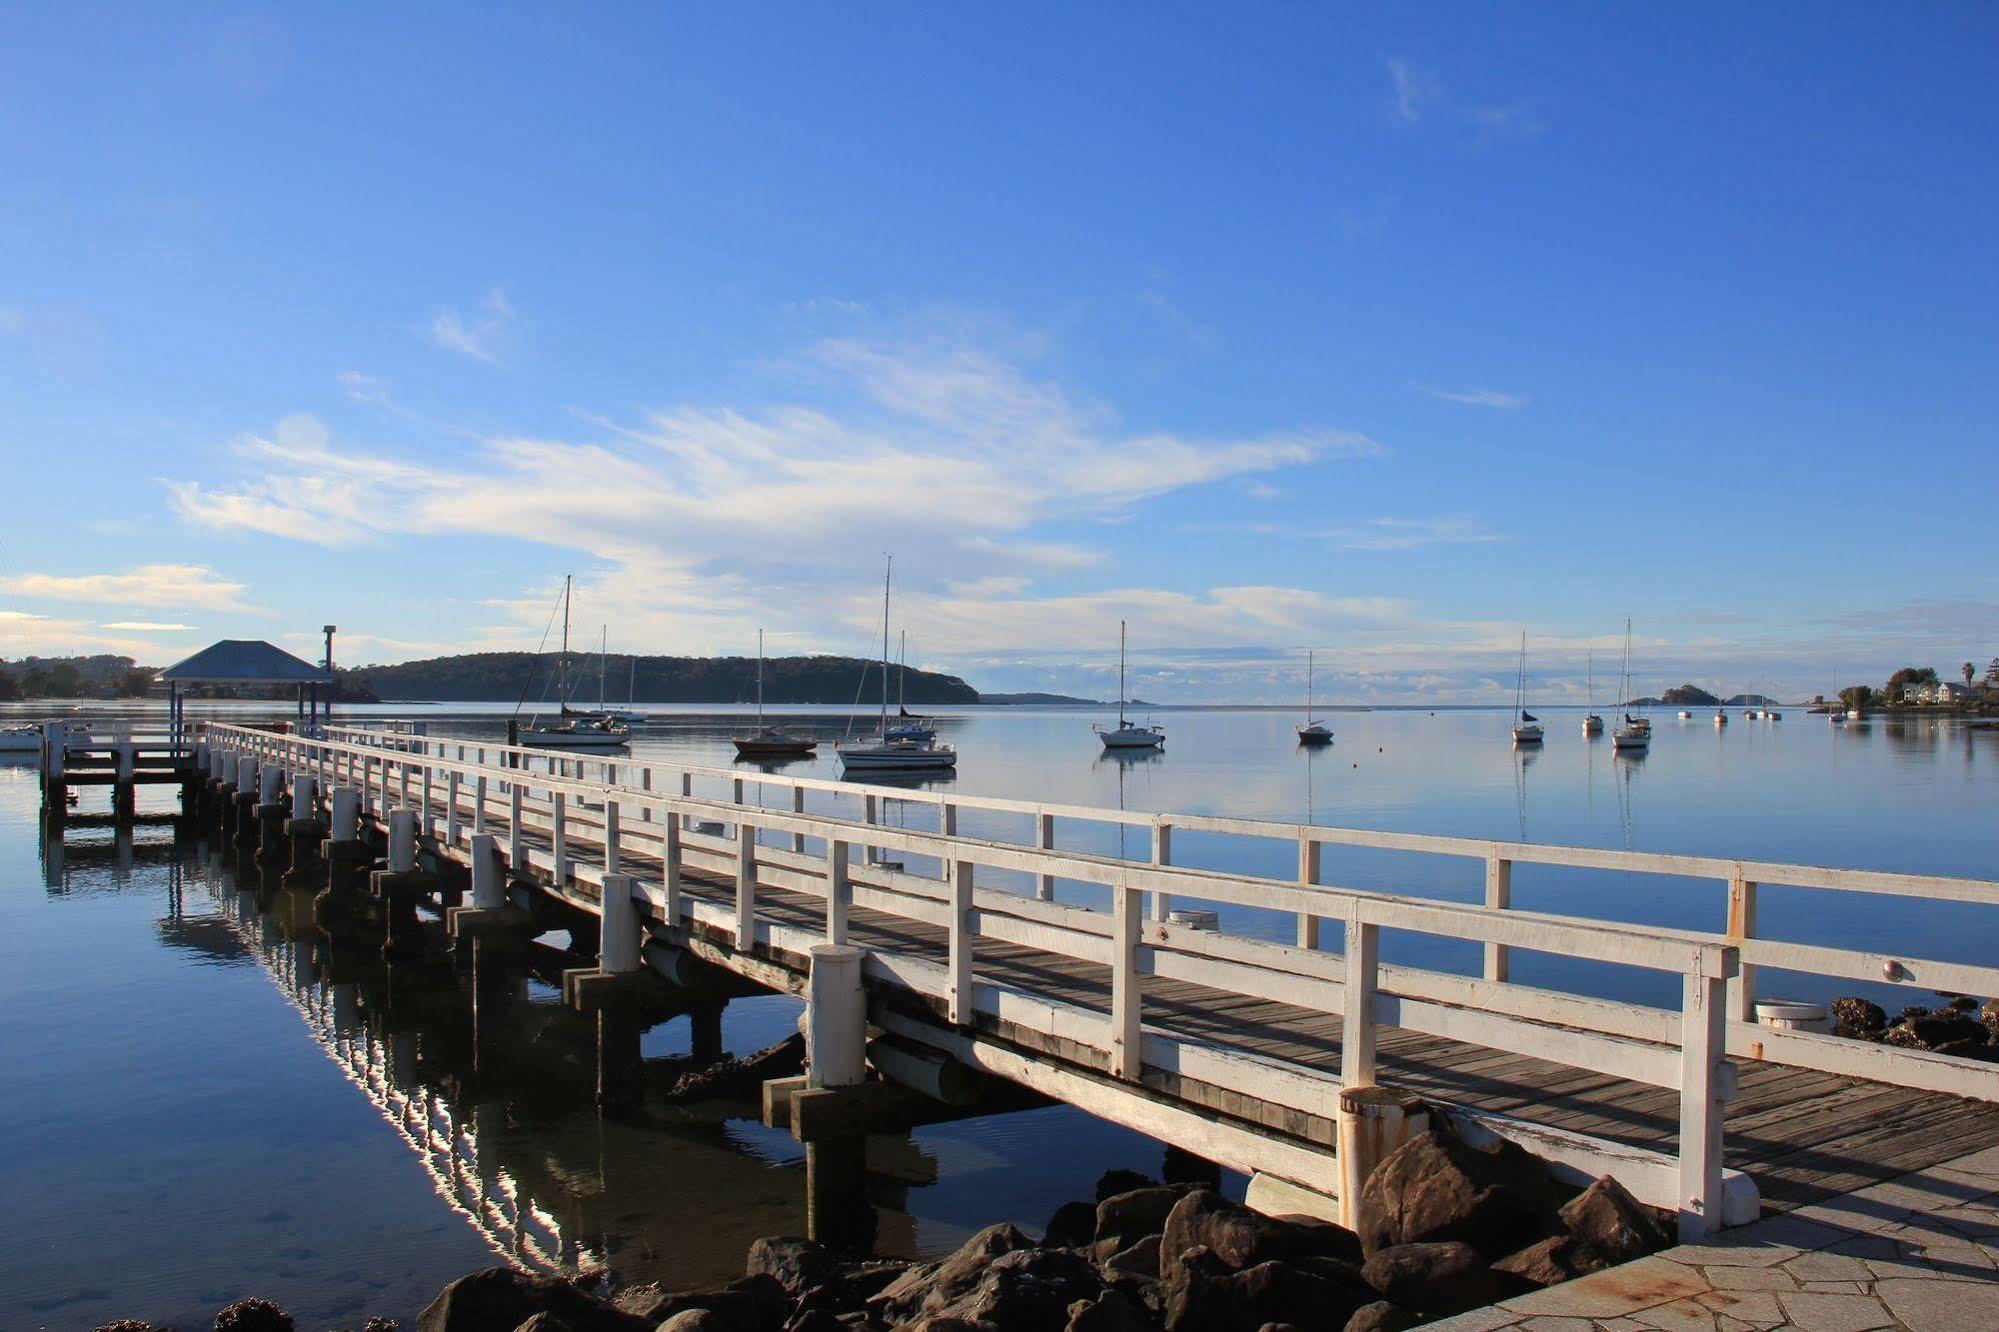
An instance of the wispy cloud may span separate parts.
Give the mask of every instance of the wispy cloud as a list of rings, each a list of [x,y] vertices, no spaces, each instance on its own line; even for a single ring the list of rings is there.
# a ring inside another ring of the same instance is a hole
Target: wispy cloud
[[[252,609],[241,599],[246,585],[227,579],[206,566],[183,564],[148,564],[115,573],[76,575],[29,573],[0,579],[0,589],[25,597],[75,603],[114,604],[223,611],[242,611]]]
[[[892,548],[915,590],[1077,573],[1100,561],[1098,548],[1047,532],[1051,525],[1117,518],[1158,495],[1310,463],[1375,456],[1382,447],[1367,435],[1323,426],[1215,437],[1125,429],[1112,407],[1031,370],[1033,339],[1014,339],[1006,355],[987,341],[945,334],[905,341],[838,337],[818,343],[779,368],[803,378],[816,404],[672,405],[623,421],[596,418],[584,439],[490,435],[453,457],[410,461],[329,441],[312,418],[286,418],[274,436],[248,435],[234,446],[256,475],[242,479],[168,481],[180,517],[210,530],[250,532],[330,545],[448,533],[515,532],[590,555],[602,570],[593,593],[635,631],[697,651],[739,646],[756,625],[755,598],[780,595],[795,623],[827,645],[844,643],[879,612],[867,592],[877,549]],[[524,623],[546,618],[538,589],[503,608]]]
[[[1428,106],[1440,94],[1441,86],[1435,76],[1401,57],[1391,57],[1386,61],[1391,85],[1390,111],[1393,119],[1403,124],[1413,124],[1422,118]]]
[[[105,629],[138,632],[168,632],[189,631],[197,627],[189,624],[133,620],[104,622],[101,627]]]
[[[475,311],[468,315],[455,308],[444,309],[434,315],[428,327],[428,337],[435,345],[490,364],[498,360],[515,315],[501,288],[493,287]]]
[[[1450,390],[1417,383],[1418,391],[1433,397],[1462,404],[1507,409],[1515,409],[1526,405],[1531,400],[1525,396],[1507,393],[1492,389],[1476,388],[1461,390]]]
[[[1477,544],[1502,540],[1501,535],[1485,530],[1468,516],[1440,518],[1419,518],[1382,517],[1349,527],[1330,530],[1322,534],[1348,549],[1370,551],[1396,551],[1437,544]]]

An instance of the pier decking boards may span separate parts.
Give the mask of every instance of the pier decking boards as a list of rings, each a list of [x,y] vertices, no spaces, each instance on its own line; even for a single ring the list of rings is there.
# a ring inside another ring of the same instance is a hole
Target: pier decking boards
[[[852,796],[836,783],[605,760],[507,755],[501,747],[346,732],[324,742],[216,727],[209,742],[367,797],[366,823],[383,826],[392,807],[416,810],[433,855],[467,862],[475,826],[495,840],[518,903],[543,893],[598,913],[608,851],[649,937],[793,994],[804,992],[813,946],[832,938],[868,950],[867,987],[877,1025],[1237,1168],[1332,1194],[1339,1088],[1378,1082],[1429,1098],[1462,1126],[1515,1138],[1573,1174],[1613,1173],[1654,1204],[1680,1208],[1683,1235],[1749,1219],[1757,1209],[1787,1210],[1999,1143],[1999,1068],[1973,1060],[1761,1027],[1747,1020],[1736,958],[1854,977],[1881,974],[1881,958],[1756,938],[1753,881],[1999,904],[1999,884],[1914,877],[1170,816],[1173,826],[1299,839],[1300,881],[1276,881],[1170,866],[1166,816],[1056,808],[949,794],[868,789],[862,819],[804,813],[807,790]],[[1733,934],[1706,935],[1508,911],[1505,893],[1513,860],[1715,875],[1726,886]],[[1371,947],[1344,956],[1140,918],[1141,900],[1167,896],[1298,912],[1301,939],[1408,928],[1485,944],[1486,976],[1467,978],[1375,964]],[[1315,878],[1321,841],[1487,858],[1488,904],[1474,908],[1330,888]],[[1681,1013],[1549,992],[1508,982],[1506,948],[1539,947],[1682,974],[1687,1004]],[[1154,824],[1151,864],[1052,850],[1053,816]],[[958,807],[1033,814],[1039,846],[958,836]],[[1999,993],[1999,970],[1899,959],[1906,984]],[[915,832],[876,821],[880,798],[940,804],[939,832]],[[1058,879],[1113,887],[1112,910],[1096,912],[1048,899]],[[831,851],[834,843],[939,861],[941,879]],[[746,784],[790,789],[789,810],[743,802]],[[996,890],[979,871],[1038,880],[1039,896]],[[732,784],[731,799],[691,795],[695,778]],[[1345,1067],[1357,1031],[1374,1058]]]

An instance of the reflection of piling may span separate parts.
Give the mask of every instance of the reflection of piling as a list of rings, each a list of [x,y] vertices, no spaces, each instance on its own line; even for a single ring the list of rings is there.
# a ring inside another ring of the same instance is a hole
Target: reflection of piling
[[[283,782],[285,774],[282,768],[274,764],[266,764],[259,770],[258,799],[253,811],[256,827],[257,860],[263,864],[278,864],[289,860],[290,854],[286,833],[288,810],[284,801]]]
[[[121,824],[131,823],[136,814],[136,746],[129,740],[114,745],[114,774],[112,804],[114,819]]]
[[[257,828],[255,809],[258,802],[258,778],[256,760],[246,756],[238,759],[235,786],[228,814],[228,830],[240,845],[254,845]]]
[[[805,1144],[807,1237],[838,1254],[854,1257],[865,1256],[872,1251],[878,1223],[865,1191],[866,1161],[866,1136],[856,1134],[813,1140]]]

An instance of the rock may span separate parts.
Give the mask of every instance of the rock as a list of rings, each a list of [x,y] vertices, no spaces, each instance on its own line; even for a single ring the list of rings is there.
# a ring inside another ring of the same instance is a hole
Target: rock
[[[1879,1005],[1858,997],[1843,997],[1834,1000],[1830,1006],[1834,1034],[1852,1039],[1877,1040],[1887,1025],[1887,1015]]]
[[[1310,1258],[1294,1262],[1268,1261],[1234,1272],[1213,1252],[1199,1246],[1182,1255],[1167,1286],[1165,1324],[1169,1332],[1258,1332],[1268,1324],[1292,1324],[1309,1329],[1342,1324],[1359,1308],[1374,1301],[1374,1293],[1351,1267],[1332,1259]]]
[[[1963,1014],[1949,1011],[1938,1011],[1915,1016],[1903,1016],[1880,1037],[1886,1044],[1934,1052],[1944,1046],[1959,1043],[1974,1046],[1986,1044],[1989,1034],[1982,1022]]]
[[[1975,1014],[1979,1009],[1979,1004],[1977,999],[1971,996],[1959,994],[1950,996],[1946,1008],[1952,1011],[1967,1015]]]
[[[1108,1279],[1126,1278],[1143,1281],[1154,1281],[1160,1278],[1161,1236],[1150,1234],[1103,1260],[1101,1267]]]
[[[766,1237],[752,1241],[746,1261],[746,1275],[766,1274],[776,1280],[794,1300],[810,1289],[823,1284],[835,1275],[838,1265],[832,1254],[811,1240],[797,1237]]]
[[[93,1332],[172,1332],[171,1328],[157,1328],[153,1325],[142,1320],[120,1319],[98,1326]]]
[[[637,1315],[618,1305],[606,1304],[561,1279],[519,1272],[508,1267],[496,1267],[469,1274],[450,1283],[417,1317],[417,1332],[492,1332],[499,1328],[514,1329],[543,1311],[555,1315],[574,1332],[650,1332],[660,1318]]]
[[[294,1319],[275,1303],[259,1299],[249,1298],[234,1302],[220,1311],[214,1321],[214,1332],[294,1332]]]
[[[1098,1180],[1095,1191],[1098,1202],[1113,1196],[1143,1188],[1156,1187],[1160,1182],[1138,1172],[1120,1168],[1114,1168],[1105,1172]]]
[[[1010,1223],[999,1223],[977,1232],[959,1250],[937,1262],[909,1269],[868,1302],[892,1322],[927,1313],[939,1313],[976,1285],[986,1268],[1000,1256],[1034,1247],[1025,1235]]]
[[[552,1313],[544,1311],[534,1315],[516,1328],[513,1332],[572,1332],[568,1324]]]
[[[1173,1207],[1163,1227],[1160,1250],[1161,1278],[1167,1280],[1188,1250],[1204,1248],[1230,1269],[1240,1269],[1270,1262],[1310,1257],[1359,1258],[1359,1246],[1352,1233],[1323,1222],[1269,1217],[1233,1203],[1211,1190],[1196,1190],[1183,1196]]]
[[[1187,1191],[1177,1186],[1154,1186],[1114,1195],[1101,1201],[1096,1208],[1094,1223],[1094,1238],[1099,1241],[1115,1241],[1115,1249],[1122,1249],[1147,1236],[1162,1233],[1169,1215]]]
[[[1063,1326],[1072,1305],[1093,1301],[1103,1293],[1103,1284],[1091,1264],[1073,1253],[1058,1249],[1023,1249],[999,1255],[987,1264],[974,1285],[957,1299],[936,1312],[938,1316],[959,1318],[985,1328],[1033,1330]]]
[[[794,1315],[785,1326],[784,1332],[841,1332],[846,1326],[837,1315],[827,1309],[815,1308]]]
[[[1111,1290],[1103,1293],[1096,1300],[1071,1306],[1064,1332],[1149,1332],[1155,1325],[1148,1310],[1139,1302],[1121,1291]]]
[[[754,1099],[760,1095],[762,1084],[769,1080],[797,1075],[803,1070],[805,1047],[803,1034],[794,1034],[783,1041],[742,1059],[726,1058],[698,1070],[683,1074],[663,1096],[665,1101],[678,1102],[713,1099]]]
[[[1219,1163],[1168,1144],[1163,1155],[1161,1171],[1163,1184],[1220,1189],[1221,1169]]]
[[[1388,1301],[1431,1318],[1446,1316],[1489,1304],[1497,1297],[1494,1281],[1481,1254],[1466,1243],[1451,1241],[1406,1244],[1378,1249],[1368,1257],[1361,1271],[1365,1280]]]
[[[767,1273],[757,1273],[737,1279],[720,1288],[677,1293],[667,1292],[656,1286],[649,1288],[653,1293],[642,1312],[655,1323],[664,1323],[685,1312],[703,1311],[713,1316],[714,1322],[689,1325],[714,1332],[779,1332],[791,1313],[791,1301],[779,1280]],[[631,1307],[620,1301],[619,1308]]]
[[[1064,1203],[1055,1210],[1045,1229],[1043,1244],[1047,1247],[1077,1248],[1092,1242],[1096,1232],[1098,1208],[1087,1202],[1078,1200]]]
[[[656,1332],[734,1332],[734,1325],[722,1315],[705,1308],[684,1310],[666,1319],[657,1326]]]
[[[1672,1239],[1661,1222],[1614,1179],[1604,1175],[1593,1182],[1586,1191],[1560,1208],[1559,1216],[1576,1245],[1562,1257],[1580,1275],[1632,1261],[1668,1246]]]
[[[1418,1324],[1417,1316],[1387,1301],[1376,1301],[1357,1310],[1346,1323],[1344,1332],[1404,1332]]]
[[[1520,1288],[1538,1288],[1562,1282],[1580,1274],[1569,1258],[1576,1242],[1566,1234],[1546,1237],[1491,1264],[1491,1270],[1502,1282]]]
[[[1987,1002],[1979,1011],[1979,1018],[1993,1041],[1999,1042],[1999,998]]]
[[[1410,1141],[1379,1164],[1363,1186],[1358,1213],[1360,1242],[1367,1252],[1409,1243],[1463,1241],[1490,1258],[1514,1251],[1525,1241],[1553,1231],[1555,1223],[1555,1191],[1539,1161],[1503,1139],[1494,1149],[1473,1149],[1454,1134],[1433,1131]]]

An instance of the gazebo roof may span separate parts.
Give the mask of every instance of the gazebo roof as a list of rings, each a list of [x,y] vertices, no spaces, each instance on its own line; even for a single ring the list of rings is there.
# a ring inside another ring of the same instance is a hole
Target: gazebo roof
[[[158,678],[163,682],[219,684],[286,684],[325,683],[330,679],[326,671],[262,640],[222,640],[167,668]]]

